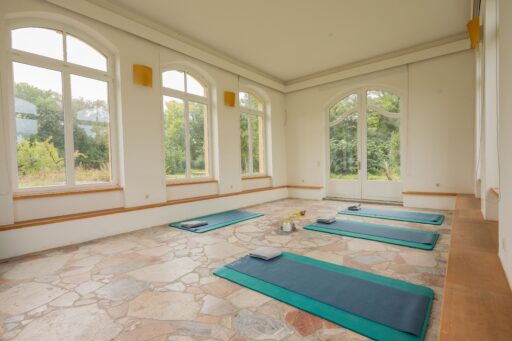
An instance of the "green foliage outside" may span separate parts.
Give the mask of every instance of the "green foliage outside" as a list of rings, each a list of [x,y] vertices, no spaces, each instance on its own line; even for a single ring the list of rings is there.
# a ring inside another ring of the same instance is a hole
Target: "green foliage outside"
[[[33,104],[36,108],[36,113],[18,113],[16,118],[35,121],[37,128],[35,132],[21,134],[17,139],[18,178],[20,187],[29,187],[64,184],[66,180],[65,167],[64,117],[62,107],[62,96],[58,93],[48,90],[43,90],[26,83],[16,83],[15,88],[15,96]],[[88,121],[80,121],[75,119],[73,124],[75,167],[75,177],[77,182],[105,182],[110,180],[109,131],[108,122]],[[81,98],[72,100],[72,107],[75,113],[83,109],[108,111],[106,103],[99,101],[90,101]],[[91,133],[87,134],[85,127],[90,127]]]
[[[241,147],[241,156],[242,170],[242,174],[250,174],[249,155],[249,148],[248,119],[248,115],[243,112],[240,116],[240,125]]]
[[[400,180],[400,119],[387,117],[369,108],[367,114],[367,174],[368,180]],[[330,156],[331,162],[330,166],[331,178],[335,179],[358,180],[357,129],[358,115],[354,113],[345,118],[341,122],[330,128]],[[392,113],[400,113],[399,97],[384,91],[368,91],[367,103],[383,109]],[[354,94],[337,103],[330,111],[330,122],[334,121],[356,105],[357,99]]]
[[[186,160],[185,125],[184,104],[182,100],[172,98],[165,98],[164,103],[165,107],[164,116],[165,137],[164,142],[166,175],[170,178],[185,178],[186,174]],[[207,126],[205,123],[207,116],[207,106],[203,104],[194,102],[189,102],[189,120],[188,122],[190,134],[190,154],[191,158],[190,165],[192,177],[203,177],[208,175],[207,170],[205,139]]]
[[[242,113],[240,117],[241,156],[242,168],[242,174],[249,174],[264,173],[264,165],[259,161],[264,152],[262,149],[260,129],[262,129],[263,119],[258,115],[246,113]],[[240,97],[240,105],[243,107],[259,111],[263,111],[263,103],[256,97],[250,93],[241,92],[239,95]],[[249,142],[249,122],[250,124],[251,134],[252,140]],[[252,160],[249,159],[251,158],[249,145],[251,145],[252,151]],[[251,168],[250,161],[252,161],[252,170]]]

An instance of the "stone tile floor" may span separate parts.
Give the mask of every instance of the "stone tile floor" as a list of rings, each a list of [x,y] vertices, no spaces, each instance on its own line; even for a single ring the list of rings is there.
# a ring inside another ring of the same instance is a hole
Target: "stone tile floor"
[[[214,276],[212,271],[260,246],[275,246],[285,250],[431,287],[436,292],[436,296],[426,340],[436,340],[439,327],[440,311],[449,245],[452,215],[447,211],[445,223],[439,227],[410,223],[386,221],[390,225],[408,227],[441,232],[441,237],[434,251],[425,251],[375,242],[314,232],[301,229],[290,235],[282,235],[277,232],[281,217],[290,212],[307,209],[306,216],[296,220],[300,227],[312,221],[320,214],[333,214],[347,204],[341,202],[288,199],[249,207],[253,211],[263,212],[266,216],[202,234],[197,234],[161,226],[81,244],[38,253],[0,264],[0,340],[51,340],[150,340],[154,341],[223,340],[362,340],[367,338],[272,299]],[[370,222],[371,219],[344,216],[343,218]]]

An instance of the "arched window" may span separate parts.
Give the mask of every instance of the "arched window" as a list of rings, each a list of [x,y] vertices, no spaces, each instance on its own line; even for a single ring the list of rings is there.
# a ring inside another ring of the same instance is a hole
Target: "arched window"
[[[358,110],[359,106],[357,93],[353,93],[345,97],[329,109],[329,115],[330,174],[332,179],[345,179],[349,180],[357,178],[359,169],[358,152],[358,126],[359,114]]]
[[[165,169],[167,179],[174,179],[209,178],[211,173],[211,167],[209,145],[209,119],[208,108],[209,104],[208,91],[206,84],[187,72],[179,70],[170,70],[162,73],[163,99],[164,131]]]
[[[114,101],[112,97],[113,68],[111,60],[96,47],[66,31],[42,27],[24,27],[11,29],[11,60],[14,91],[13,107],[15,116],[17,173],[16,190],[54,186],[67,187],[90,185],[108,185],[116,182],[113,152],[112,105]]]
[[[262,175],[266,173],[265,156],[265,111],[263,101],[253,93],[241,91],[239,92],[240,120],[241,150],[242,176]]]

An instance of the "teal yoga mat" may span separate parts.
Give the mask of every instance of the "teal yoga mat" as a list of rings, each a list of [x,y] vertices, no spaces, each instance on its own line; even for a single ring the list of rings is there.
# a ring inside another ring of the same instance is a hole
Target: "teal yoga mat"
[[[247,261],[247,256],[213,272],[218,276],[261,293],[366,336],[378,340],[409,341],[424,340],[434,296],[434,292],[429,288],[351,268],[337,265],[290,253],[284,253],[281,257],[284,263],[273,269],[269,266],[268,271],[255,269],[242,265],[241,269],[237,263]],[[346,280],[332,281],[334,277],[344,277]],[[303,274],[297,271],[302,264],[304,270]],[[348,304],[346,309],[339,308],[344,304]],[[272,266],[273,259],[267,263]],[[249,275],[250,271],[257,276]],[[310,275],[314,271],[314,276]]]
[[[203,233],[212,230],[227,226],[258,217],[263,216],[263,213],[257,213],[245,211],[237,210],[233,210],[231,211],[223,212],[191,219],[186,220],[169,224],[169,226],[180,229],[196,233]],[[182,223],[194,220],[205,221],[209,224],[195,228],[188,228],[182,227]]]
[[[441,214],[435,214],[419,212],[415,212],[398,210],[392,210],[372,208],[365,208],[363,207],[359,209],[361,210],[353,211],[347,209],[337,212],[340,214],[358,216],[394,220],[435,225],[441,225],[446,217]]]
[[[376,241],[426,250],[433,250],[440,235],[434,232],[410,229],[394,227],[390,226],[345,220],[338,220],[334,223],[330,224],[315,223],[304,227],[304,229],[333,234]]]

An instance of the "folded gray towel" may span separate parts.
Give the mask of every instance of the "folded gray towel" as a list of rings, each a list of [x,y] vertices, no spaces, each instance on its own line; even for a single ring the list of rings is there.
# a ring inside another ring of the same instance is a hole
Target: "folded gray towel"
[[[202,226],[208,225],[208,222],[204,221],[189,221],[181,223],[181,226],[185,228],[194,228]]]
[[[261,247],[257,249],[252,251],[248,254],[252,257],[261,259],[265,260],[269,260],[277,257],[281,255],[282,251],[276,248],[270,247]]]
[[[322,217],[318,217],[317,220],[318,223],[328,224],[332,224],[332,223],[336,222],[336,217],[332,216],[320,216]]]

